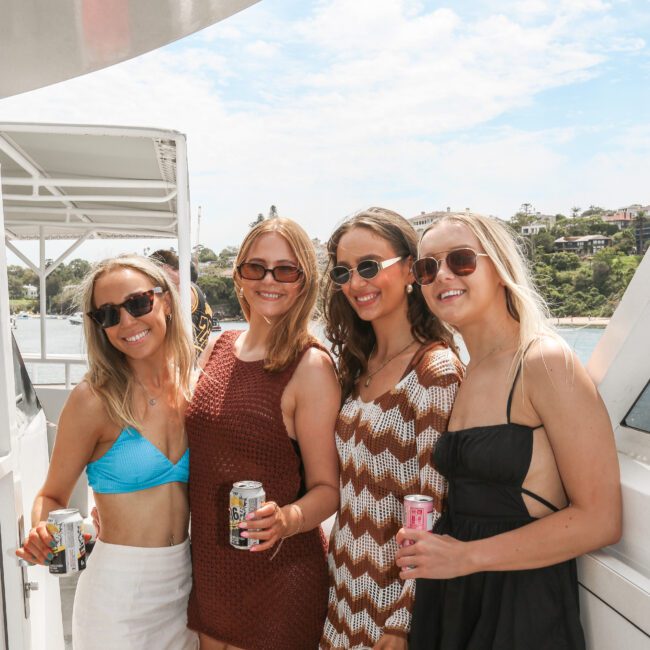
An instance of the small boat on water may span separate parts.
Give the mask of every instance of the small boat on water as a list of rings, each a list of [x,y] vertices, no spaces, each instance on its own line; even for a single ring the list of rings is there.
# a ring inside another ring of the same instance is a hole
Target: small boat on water
[[[221,332],[222,328],[218,317],[219,316],[213,315],[212,320],[212,324],[211,331],[214,332]]]
[[[81,312],[77,312],[73,314],[68,318],[69,322],[74,325],[82,325],[83,323],[83,313]]]

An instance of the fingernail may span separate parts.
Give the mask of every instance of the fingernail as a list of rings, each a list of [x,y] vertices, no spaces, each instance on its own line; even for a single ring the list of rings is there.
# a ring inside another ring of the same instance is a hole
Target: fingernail
[[[244,529],[247,528],[247,523],[246,523],[243,522],[238,525],[240,529]]]
[[[248,513],[250,514],[246,515],[245,519],[248,520],[254,519],[254,513]]]
[[[244,532],[246,531],[240,533],[240,536],[246,538],[249,536],[248,532]]]
[[[52,548],[56,547],[56,542],[53,540],[49,542],[49,546]]]
[[[51,553],[48,553],[47,555],[47,559],[51,561],[54,557],[55,556]]]

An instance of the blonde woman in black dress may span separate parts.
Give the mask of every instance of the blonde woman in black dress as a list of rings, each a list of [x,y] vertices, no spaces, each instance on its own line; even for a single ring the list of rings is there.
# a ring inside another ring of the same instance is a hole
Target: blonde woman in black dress
[[[403,578],[418,578],[410,642],[413,650],[575,650],[585,648],[579,613],[575,557],[619,540],[621,532],[621,500],[617,456],[609,417],[596,389],[583,367],[556,333],[548,327],[543,301],[533,288],[523,257],[505,224],[477,215],[451,215],[440,218],[424,233],[413,272],[433,313],[461,333],[470,354],[466,377],[459,390],[447,431],[434,450],[434,465],[449,481],[447,509],[435,534],[401,529],[397,542],[415,542],[400,549],[397,561]]]

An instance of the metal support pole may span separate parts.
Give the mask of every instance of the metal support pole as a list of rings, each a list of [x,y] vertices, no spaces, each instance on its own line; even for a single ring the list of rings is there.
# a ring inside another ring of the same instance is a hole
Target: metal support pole
[[[179,135],[175,140],[176,145],[177,175],[177,189],[178,193],[176,197],[177,208],[178,228],[179,265],[181,303],[184,323],[190,336],[192,336],[190,282],[191,238],[191,232],[188,177],[187,172],[186,147],[185,136]]]
[[[47,306],[46,297],[46,282],[45,251],[45,236],[44,227],[40,225],[39,230],[39,287],[40,309],[40,327],[41,349],[41,358],[47,358],[46,333],[46,310]]]

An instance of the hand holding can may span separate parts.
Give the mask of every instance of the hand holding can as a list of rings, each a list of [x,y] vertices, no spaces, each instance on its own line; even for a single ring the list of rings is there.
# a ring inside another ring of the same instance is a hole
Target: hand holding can
[[[52,550],[55,543],[53,537],[48,531],[46,521],[41,521],[29,531],[23,543],[22,547],[15,551],[16,556],[22,560],[31,564],[49,565],[54,556]]]

